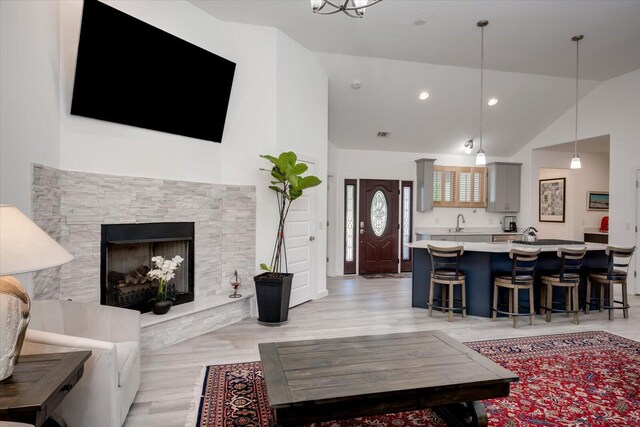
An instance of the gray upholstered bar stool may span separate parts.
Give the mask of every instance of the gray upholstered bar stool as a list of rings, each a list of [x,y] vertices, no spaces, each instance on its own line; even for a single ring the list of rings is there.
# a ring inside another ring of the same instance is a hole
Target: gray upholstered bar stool
[[[492,317],[492,321],[496,321],[497,313],[505,314],[513,318],[513,327],[518,329],[519,323],[519,316],[530,316],[530,325],[534,324],[535,313],[534,296],[533,289],[535,268],[540,251],[539,249],[534,251],[529,250],[511,249],[509,255],[511,262],[511,275],[497,275],[494,279]],[[504,288],[508,289],[508,311],[498,310],[498,293],[500,288]],[[519,300],[519,296],[520,290],[528,290],[529,302],[528,313],[520,313]]]
[[[427,245],[431,260],[430,289],[429,288],[428,314],[431,318],[433,308],[440,309],[444,311],[448,311],[448,321],[453,321],[453,315],[454,311],[461,311],[463,319],[466,315],[466,300],[465,277],[464,273],[460,271],[460,259],[464,251],[463,246],[447,247],[439,247]],[[441,285],[441,302],[439,306],[433,304],[434,294],[434,288],[436,283]],[[454,300],[454,286],[461,285],[461,300]]]
[[[552,312],[565,313],[568,317],[573,314],[575,324],[579,324],[579,297],[578,292],[580,281],[580,271],[584,257],[586,253],[586,248],[558,248],[557,255],[560,260],[560,270],[556,273],[546,274],[541,276],[541,280],[542,284],[541,289],[540,314],[546,314],[546,321],[551,322]],[[565,309],[560,309],[553,308],[555,301],[553,301],[553,291],[554,287],[565,288]]]
[[[626,248],[608,246],[605,252],[608,257],[608,266],[606,270],[596,270],[588,272],[588,277],[586,291],[585,313],[588,314],[593,300],[597,300],[597,306],[600,311],[608,310],[609,320],[613,320],[613,310],[618,309],[622,309],[624,318],[628,318],[628,311],[629,307],[627,289],[627,279],[629,266],[636,247]],[[614,284],[620,284],[622,293],[622,301],[614,300]],[[592,298],[591,294],[593,285],[599,289],[599,298]],[[608,289],[608,303],[605,305],[605,288]]]

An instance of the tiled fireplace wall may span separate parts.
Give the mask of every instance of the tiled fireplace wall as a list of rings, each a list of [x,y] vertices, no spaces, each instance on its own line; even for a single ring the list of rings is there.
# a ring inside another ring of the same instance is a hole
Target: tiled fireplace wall
[[[228,277],[236,270],[248,284],[255,271],[255,247],[256,225],[255,187],[214,184],[64,171],[40,165],[33,165],[32,209],[34,221],[76,257],[71,263],[56,269],[49,269],[34,275],[34,299],[68,299],[85,302],[100,303],[100,258],[101,224],[161,222],[195,222],[195,299],[230,292]]]

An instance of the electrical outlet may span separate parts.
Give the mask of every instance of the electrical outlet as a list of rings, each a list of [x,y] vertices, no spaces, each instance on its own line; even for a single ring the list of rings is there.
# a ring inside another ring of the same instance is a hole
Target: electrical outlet
[[[435,224],[439,224],[440,223],[439,218],[435,218]]]
[[[489,225],[493,225],[493,218],[489,218]]]

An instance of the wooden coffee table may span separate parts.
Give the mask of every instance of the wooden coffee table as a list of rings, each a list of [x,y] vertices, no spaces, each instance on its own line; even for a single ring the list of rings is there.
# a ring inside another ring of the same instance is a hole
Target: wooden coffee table
[[[450,426],[487,426],[486,412],[480,400],[508,396],[510,383],[519,379],[516,375],[439,331],[422,332],[258,344],[259,348],[270,405],[274,415],[274,423],[279,426],[291,426],[314,422],[431,408],[437,411]]]

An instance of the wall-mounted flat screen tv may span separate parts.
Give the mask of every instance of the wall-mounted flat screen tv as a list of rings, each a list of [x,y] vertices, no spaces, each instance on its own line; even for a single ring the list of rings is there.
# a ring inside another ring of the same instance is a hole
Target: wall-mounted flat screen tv
[[[95,0],[85,0],[84,4],[71,109],[71,114],[217,142],[221,143],[236,64],[133,17]]]

